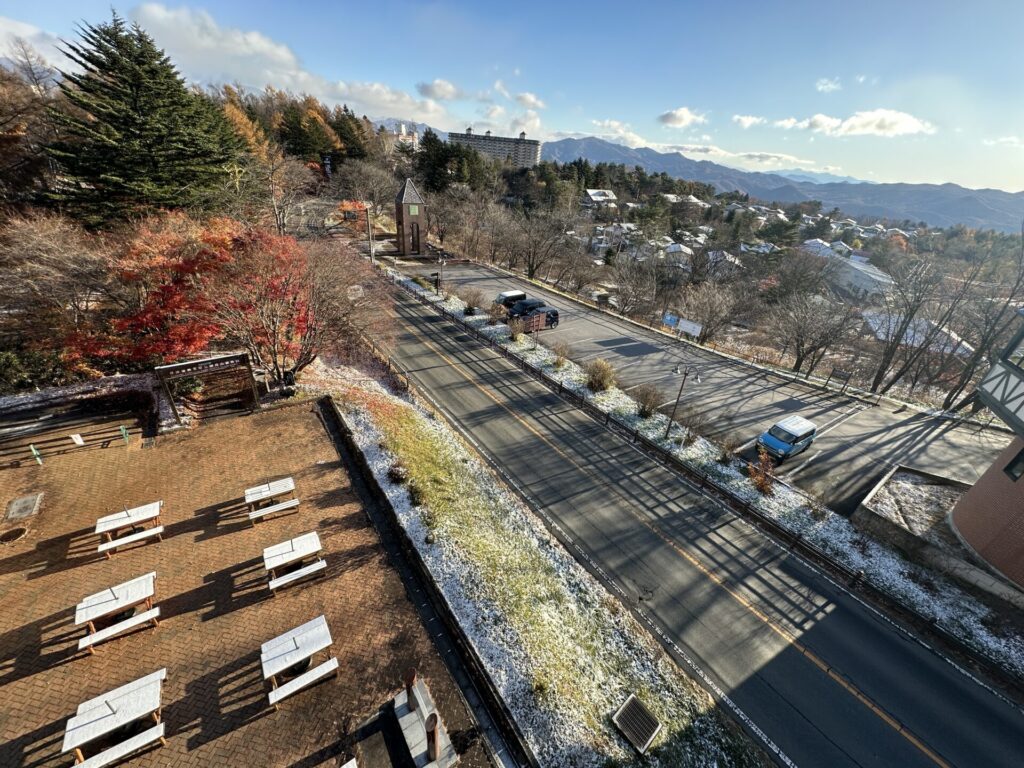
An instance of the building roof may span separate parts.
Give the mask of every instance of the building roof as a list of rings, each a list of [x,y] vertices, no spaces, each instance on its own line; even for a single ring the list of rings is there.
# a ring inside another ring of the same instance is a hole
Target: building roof
[[[396,197],[396,204],[420,204],[425,205],[425,202],[413,183],[412,179],[406,178]]]

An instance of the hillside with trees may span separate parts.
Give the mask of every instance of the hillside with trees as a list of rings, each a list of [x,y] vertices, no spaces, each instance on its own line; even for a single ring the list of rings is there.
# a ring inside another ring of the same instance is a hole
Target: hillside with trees
[[[350,242],[335,236],[339,221],[367,216],[385,231],[400,181],[411,176],[427,198],[430,238],[445,251],[524,273],[586,297],[603,293],[622,313],[651,324],[669,312],[702,324],[701,343],[723,344],[806,375],[842,368],[871,391],[898,393],[950,407],[961,402],[1006,339],[1024,295],[1024,256],[1019,235],[961,226],[935,230],[916,220],[861,217],[859,228],[839,226],[845,213],[816,199],[759,204],[751,195],[632,162],[548,159],[529,169],[495,162],[426,130],[416,151],[350,108],[268,86],[255,92],[227,84],[202,90],[187,85],[154,39],[117,17],[82,29],[80,39],[65,46],[75,72],[56,72],[25,44],[0,74],[0,277],[6,285],[0,315],[0,391],[8,392],[152,366],[217,349],[244,349],[279,382],[322,354],[353,355],[364,337],[387,334],[388,289]],[[875,297],[853,296],[835,286],[836,263],[800,247],[814,237],[841,244],[892,279],[892,290]],[[616,206],[587,204],[587,189],[612,190]],[[895,234],[867,238],[862,227],[877,222]]]

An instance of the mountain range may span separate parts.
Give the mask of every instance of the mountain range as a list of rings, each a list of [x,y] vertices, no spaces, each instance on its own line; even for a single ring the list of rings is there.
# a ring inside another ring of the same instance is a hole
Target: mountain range
[[[812,181],[806,171],[788,171],[790,177],[777,173],[747,172],[704,160],[694,160],[676,152],[662,153],[647,147],[631,148],[594,137],[564,139],[545,143],[542,148],[542,159],[565,163],[582,157],[592,162],[620,163],[630,166],[639,165],[652,174],[664,172],[673,177],[712,184],[718,192],[738,191],[767,202],[791,203],[820,199],[825,211],[837,207],[845,214],[853,216],[870,216],[896,221],[923,221],[932,226],[945,227],[962,224],[970,227],[1010,232],[1019,231],[1024,213],[1024,192],[1012,193],[994,189],[970,189],[954,184],[869,183],[852,179]]]

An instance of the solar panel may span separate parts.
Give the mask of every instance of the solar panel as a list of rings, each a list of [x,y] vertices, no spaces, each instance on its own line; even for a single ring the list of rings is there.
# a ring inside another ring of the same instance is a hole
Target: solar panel
[[[662,727],[656,718],[634,694],[630,695],[613,716],[612,720],[632,746],[641,754],[645,753]]]

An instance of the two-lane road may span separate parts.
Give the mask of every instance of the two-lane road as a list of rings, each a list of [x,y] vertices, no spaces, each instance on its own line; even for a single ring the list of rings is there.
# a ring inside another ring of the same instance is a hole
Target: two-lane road
[[[409,370],[416,385],[440,404],[450,418],[575,544],[663,634],[669,651],[686,669],[689,658],[720,691],[719,704],[747,717],[792,764],[803,766],[1017,766],[1024,743],[1024,717],[1019,711],[732,514],[689,488],[679,477],[635,450],[629,443],[576,410],[459,328],[405,296],[397,305],[402,330],[392,353]]]
[[[858,400],[787,379],[690,344],[683,343],[573,301],[520,279],[505,276],[484,267],[454,263],[445,268],[445,280],[455,285],[479,287],[489,298],[511,288],[520,288],[532,296],[540,296],[560,310],[560,327],[543,333],[545,345],[562,340],[570,345],[573,359],[579,362],[602,356],[615,366],[621,386],[627,390],[648,382],[658,385],[669,402],[674,396],[680,380],[671,372],[677,364],[698,365],[702,379],[688,378],[682,404],[700,414],[706,422],[701,432],[712,438],[750,446],[757,435],[783,416],[798,414],[814,421],[822,432],[808,452],[783,465],[779,474],[841,513],[849,515],[888,469],[898,464],[973,484],[1010,440],[1009,434],[928,415],[908,407],[870,406]],[[753,448],[747,447],[746,458],[755,459]]]

